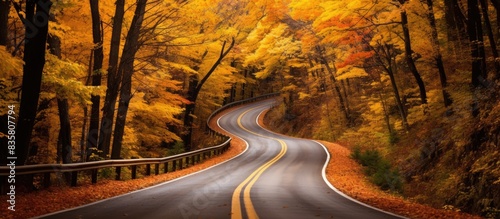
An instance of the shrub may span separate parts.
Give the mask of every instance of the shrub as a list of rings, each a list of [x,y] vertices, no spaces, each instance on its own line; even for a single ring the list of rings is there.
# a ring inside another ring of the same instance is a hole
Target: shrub
[[[100,177],[108,179],[108,178],[112,178],[116,175],[115,174],[114,168],[108,167],[110,168],[103,168],[99,170],[99,173]]]
[[[398,171],[392,169],[389,161],[383,158],[379,151],[373,149],[362,151],[359,146],[356,146],[350,156],[354,159],[364,167],[365,174],[369,176],[372,182],[384,190],[389,190],[397,192],[401,192],[402,188],[402,182],[401,177]]]
[[[391,132],[389,135],[389,142],[392,146],[393,145],[399,142],[400,138],[398,134],[395,132]]]
[[[184,143],[180,141],[176,141],[173,147],[173,148],[168,151],[167,156],[175,155],[178,154],[183,153],[185,152],[184,147]]]

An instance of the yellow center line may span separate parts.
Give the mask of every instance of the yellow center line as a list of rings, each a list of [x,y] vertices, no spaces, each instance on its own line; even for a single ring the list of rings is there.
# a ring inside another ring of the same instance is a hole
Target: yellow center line
[[[247,132],[266,138],[277,140],[281,145],[281,151],[272,159],[267,162],[256,170],[240,184],[238,186],[235,190],[232,196],[231,219],[242,219],[242,214],[240,198],[243,187],[245,187],[243,198],[245,208],[248,218],[252,219],[259,218],[256,212],[250,197],[250,192],[251,188],[256,182],[266,169],[276,162],[284,156],[287,150],[287,146],[285,142],[279,139],[274,138],[267,136],[262,135],[249,130],[242,125],[241,120],[244,115],[256,108],[252,108],[244,112],[239,116],[237,120],[238,126]]]

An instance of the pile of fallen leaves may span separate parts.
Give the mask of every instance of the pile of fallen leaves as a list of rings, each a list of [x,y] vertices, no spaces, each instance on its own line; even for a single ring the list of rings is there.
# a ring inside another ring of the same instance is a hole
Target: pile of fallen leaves
[[[362,167],[350,157],[351,151],[347,148],[337,144],[322,141],[321,143],[325,145],[331,155],[330,161],[326,171],[327,178],[335,187],[347,195],[362,202],[386,211],[392,212],[401,215],[412,218],[416,218],[429,219],[434,218],[438,219],[451,218],[455,219],[466,218],[482,218],[480,217],[454,211],[434,208],[406,200],[401,197],[381,191],[378,187],[370,183],[369,179],[364,175]]]

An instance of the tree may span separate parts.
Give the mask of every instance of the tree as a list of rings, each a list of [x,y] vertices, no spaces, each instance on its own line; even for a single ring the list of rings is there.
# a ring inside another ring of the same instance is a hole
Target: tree
[[[395,57],[399,54],[403,52],[395,48],[395,46],[386,42],[382,42],[379,40],[375,40],[374,45],[369,45],[376,54],[374,57],[376,63],[384,69],[384,71],[388,74],[396,102],[400,116],[401,116],[402,123],[405,130],[409,130],[406,111],[401,99],[400,94],[397,83],[395,77]]]
[[[131,91],[132,85],[132,76],[134,72],[134,59],[139,47],[139,36],[141,27],[143,23],[146,6],[148,0],[137,0],[136,7],[130,29],[129,29],[123,52],[122,59],[118,71],[123,73],[122,84],[120,91],[120,96],[117,116],[115,126],[111,158],[114,159],[119,159],[121,155],[122,142],[124,133],[126,119],[130,101],[133,95]]]
[[[89,66],[92,70],[92,86],[100,86],[102,78],[103,56],[103,43],[102,24],[99,12],[99,0],[90,0],[90,5],[92,21],[92,32],[94,47],[92,50],[93,58],[92,62],[93,66]],[[89,131],[87,137],[87,148],[97,148],[98,144],[99,126],[100,104],[100,95],[92,95],[91,100],[92,104],[90,116]],[[107,151],[103,151],[105,155]]]
[[[201,80],[199,82],[196,75],[190,76],[189,84],[189,88],[188,92],[187,99],[191,103],[186,104],[185,111],[184,120],[184,124],[188,129],[187,134],[183,138],[184,143],[186,151],[190,151],[192,147],[191,143],[193,120],[193,116],[194,110],[196,106],[196,102],[199,94],[203,86],[211,75],[213,74],[217,67],[221,64],[222,60],[226,57],[234,46],[235,42],[235,38],[232,38],[231,43],[226,50],[226,45],[227,41],[224,41],[221,48],[219,57]]]
[[[421,103],[426,105],[427,101],[427,96],[425,86],[423,81],[416,67],[415,62],[413,56],[413,51],[411,45],[411,40],[410,36],[408,20],[408,16],[406,10],[403,6],[407,1],[408,0],[397,0],[400,2],[401,6],[401,23],[403,31],[405,51],[405,57],[409,68],[416,81],[419,88]]]
[[[10,9],[10,0],[5,0],[7,1],[0,1],[0,45],[7,46],[8,46],[8,17]]]
[[[116,102],[122,78],[122,73],[118,71],[119,65],[119,55],[124,12],[125,0],[116,0],[116,7],[114,16],[110,50],[109,57],[106,95],[105,97],[99,135],[99,150],[102,150],[104,155],[109,154],[109,152],[111,141],[112,131]]]
[[[482,13],[486,30],[490,45],[494,61],[495,72],[495,76],[496,75],[500,74],[500,63],[496,40],[494,36],[493,30],[489,16],[488,11],[488,5],[486,1],[487,0],[479,0]]]
[[[431,37],[432,45],[434,56],[439,73],[440,80],[441,84],[444,103],[445,107],[449,107],[453,102],[447,90],[447,79],[444,66],[442,57],[439,44],[438,33],[436,25],[436,20],[434,14],[433,4],[433,0],[426,0],[428,11],[427,15],[431,28]]]
[[[477,0],[468,0],[468,16],[467,31],[469,36],[469,40],[471,48],[472,66],[472,74],[471,83],[473,88],[481,87],[481,81],[487,79],[486,59],[485,56],[483,34],[481,18],[480,16],[478,2]]]
[[[461,37],[466,35],[466,26],[467,20],[461,10],[459,5],[458,0],[444,0],[445,8],[445,19],[447,26],[447,38],[450,43],[452,43],[458,40],[460,44],[461,40],[466,40]]]
[[[327,59],[323,53],[324,49],[320,47],[318,47],[318,52],[321,62],[322,65],[324,65],[330,75],[330,80],[331,80],[336,93],[339,99],[340,103],[340,107],[349,125],[352,123],[352,122],[349,110],[347,103],[347,100],[343,97],[333,70],[330,66],[330,65]]]
[[[68,99],[60,96],[60,93],[57,97],[57,103],[59,114],[60,130],[59,128],[58,147],[62,150],[58,150],[58,158],[61,158],[62,163],[72,163],[72,152],[71,129],[71,125],[69,117],[69,108]],[[57,35],[53,34],[49,36],[48,41],[48,45],[50,53],[60,59],[62,58],[61,53],[61,40]]]
[[[16,132],[17,155],[19,163],[16,165],[24,165],[28,160],[28,156],[33,127],[38,105],[43,68],[45,64],[45,57],[50,8],[52,4],[50,0],[39,0],[35,1],[29,1],[26,3],[25,18],[21,16],[26,30],[25,36],[24,57],[22,91],[19,115],[19,120]],[[35,19],[35,14],[37,15]]]

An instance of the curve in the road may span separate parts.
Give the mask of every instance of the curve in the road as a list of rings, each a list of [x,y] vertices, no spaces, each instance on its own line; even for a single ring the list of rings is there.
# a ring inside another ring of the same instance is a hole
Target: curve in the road
[[[254,218],[400,218],[401,217],[372,207],[354,200],[338,191],[324,178],[325,168],[330,156],[323,145],[313,141],[288,137],[268,131],[260,126],[257,121],[261,113],[273,105],[273,100],[265,100],[238,108],[222,116],[218,121],[218,125],[223,129],[243,139],[247,145],[245,151],[233,159],[199,172],[149,188],[84,206],[43,216],[42,218],[101,218],[105,219],[114,218]]]

